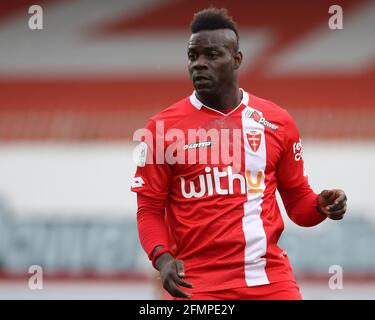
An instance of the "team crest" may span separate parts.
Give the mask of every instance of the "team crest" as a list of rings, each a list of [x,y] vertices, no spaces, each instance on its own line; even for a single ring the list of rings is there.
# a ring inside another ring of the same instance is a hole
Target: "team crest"
[[[257,152],[261,143],[261,132],[257,130],[253,130],[246,133],[246,134],[248,142],[250,147],[253,152]]]

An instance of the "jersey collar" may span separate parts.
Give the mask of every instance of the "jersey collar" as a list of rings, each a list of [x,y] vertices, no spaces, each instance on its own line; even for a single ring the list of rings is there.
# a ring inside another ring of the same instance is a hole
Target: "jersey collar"
[[[239,105],[236,107],[230,112],[226,114],[223,113],[215,109],[213,109],[205,105],[198,99],[196,95],[196,91],[193,92],[189,98],[190,101],[193,106],[199,110],[201,110],[202,107],[204,107],[210,110],[218,113],[224,115],[228,115],[235,111],[239,106],[243,104],[243,105],[248,106],[249,100],[249,94],[241,88],[240,89],[242,92],[242,99]]]

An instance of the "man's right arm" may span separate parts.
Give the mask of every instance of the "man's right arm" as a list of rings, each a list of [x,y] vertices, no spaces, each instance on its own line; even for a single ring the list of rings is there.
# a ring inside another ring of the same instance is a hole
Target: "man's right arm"
[[[188,295],[180,290],[176,285],[183,285],[190,287],[178,274],[183,274],[183,264],[174,258],[169,250],[168,232],[165,222],[165,203],[169,193],[172,176],[172,171],[168,163],[155,161],[161,156],[156,153],[161,151],[163,157],[165,148],[157,148],[156,141],[164,141],[164,131],[163,127],[158,129],[157,121],[151,119],[147,124],[143,132],[143,142],[137,162],[137,168],[131,190],[137,193],[138,210],[137,213],[137,221],[140,241],[150,260],[153,260],[153,266],[160,272],[163,283],[163,287],[173,296],[180,297],[188,297]]]
[[[188,288],[192,288],[191,284],[183,280],[184,275],[184,266],[183,261],[174,258],[172,254],[168,249],[168,232],[164,220],[165,206],[164,201],[157,200],[138,193],[137,198],[138,205],[137,218],[138,229],[140,241],[142,246],[148,255],[149,259],[153,261],[153,265],[160,273],[164,289],[168,291],[174,297],[190,298],[191,295],[181,290],[178,286],[183,286]]]
[[[140,193],[137,193],[137,223],[140,242],[142,246],[151,261],[158,247],[168,247],[168,234],[164,219],[165,209],[164,201],[151,198]]]

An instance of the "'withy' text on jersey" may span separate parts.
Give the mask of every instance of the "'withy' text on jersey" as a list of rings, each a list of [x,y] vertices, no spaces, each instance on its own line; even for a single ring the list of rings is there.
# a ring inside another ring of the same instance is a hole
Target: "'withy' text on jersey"
[[[205,195],[211,196],[215,193],[221,195],[234,194],[234,185],[235,181],[239,182],[241,194],[252,193],[262,193],[264,189],[260,188],[262,179],[264,176],[264,172],[260,169],[256,174],[254,179],[252,173],[249,169],[245,173],[246,179],[241,173],[233,173],[231,165],[229,166],[222,171],[220,171],[218,167],[211,168],[206,166],[205,170],[206,174],[202,174],[198,176],[199,185],[199,189],[195,187],[194,180],[188,183],[189,187],[188,188],[184,177],[180,177],[181,183],[181,191],[184,198],[190,198],[194,197],[199,198]],[[225,185],[228,185],[228,188],[222,187],[221,178],[225,179]]]

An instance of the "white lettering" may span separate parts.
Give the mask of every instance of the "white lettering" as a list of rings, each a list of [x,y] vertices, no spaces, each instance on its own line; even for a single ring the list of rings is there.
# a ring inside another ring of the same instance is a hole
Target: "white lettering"
[[[207,172],[206,176],[207,186],[208,194],[209,196],[213,195],[213,190],[212,175],[210,174],[211,170],[211,168],[210,167],[206,167],[205,170]]]
[[[241,194],[246,194],[246,180],[243,174],[233,172],[233,168],[229,165],[227,168],[223,168],[223,172],[217,167],[212,168],[212,172],[210,167],[205,167],[205,174],[198,175],[199,185],[200,188],[198,193],[196,186],[198,184],[194,182],[194,180],[189,181],[189,187],[186,186],[186,181],[184,177],[180,177],[181,185],[181,190],[183,197],[189,199],[193,197],[199,198],[204,196],[207,190],[207,195],[209,196],[213,195],[215,190],[216,194],[223,195],[234,194],[234,187],[235,183],[234,181],[238,180]],[[227,181],[228,189],[222,187],[222,178],[227,177]],[[215,184],[215,187],[212,185]]]
[[[334,275],[330,277],[328,285],[331,290],[339,290],[343,289],[343,270],[341,266],[337,265],[333,265],[329,267],[329,273]]]
[[[184,147],[184,133],[182,130],[178,129],[171,129],[167,131],[165,138],[166,141],[173,141],[166,149],[165,154],[165,158],[167,163],[171,165],[175,164],[176,163],[185,163],[185,153],[183,149]]]
[[[293,152],[295,155],[295,159],[296,161],[300,161],[303,157],[303,151],[302,142],[300,138],[299,141],[293,144]]]
[[[227,176],[227,172],[223,171],[221,173],[217,167],[214,167],[213,169],[215,185],[215,192],[216,190],[217,194],[224,195],[228,194],[228,190],[224,189],[221,188],[221,185],[220,178]]]
[[[240,174],[236,173],[235,174],[232,172],[232,168],[230,165],[228,168],[229,190],[229,194],[234,194],[234,180],[238,179],[240,182],[241,193],[243,194],[246,193],[246,184],[244,176]]]
[[[31,7],[30,5],[28,12],[30,14],[34,14],[29,18],[28,22],[28,25],[31,30],[42,30],[43,28],[43,10],[41,6],[37,5],[32,5]]]
[[[28,284],[30,289],[33,290],[42,290],[43,288],[43,270],[41,266],[37,265],[33,265],[29,267],[28,272],[28,273],[33,274],[29,279]]]
[[[328,11],[330,14],[334,14],[329,18],[328,24],[330,29],[332,30],[343,29],[343,10],[341,6],[339,5],[333,5],[331,6],[330,6]]]
[[[186,198],[188,199],[193,197],[199,198],[203,196],[205,194],[206,190],[206,186],[205,182],[204,175],[199,175],[200,188],[200,192],[196,192],[194,182],[192,181],[189,182],[190,190],[190,192],[188,193],[186,192],[185,187],[185,179],[182,177],[180,177],[181,181],[181,187],[182,195]]]

